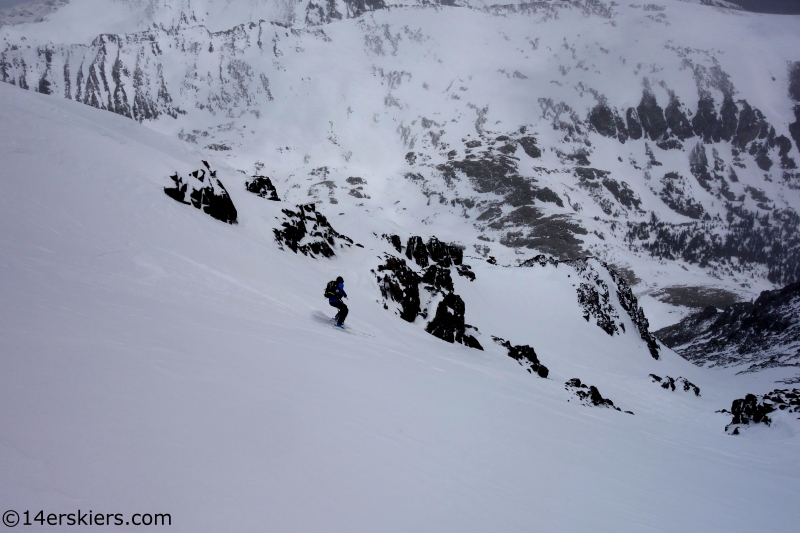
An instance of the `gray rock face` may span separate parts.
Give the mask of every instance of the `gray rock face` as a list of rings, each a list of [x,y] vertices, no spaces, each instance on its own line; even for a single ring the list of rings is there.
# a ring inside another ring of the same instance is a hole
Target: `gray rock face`
[[[754,303],[744,302],[734,304],[721,311],[712,306],[688,316],[676,324],[660,330],[654,333],[662,342],[693,363],[703,366],[747,366],[741,372],[753,372],[767,368],[784,367],[800,367],[800,283],[794,283],[779,290],[762,292]]]

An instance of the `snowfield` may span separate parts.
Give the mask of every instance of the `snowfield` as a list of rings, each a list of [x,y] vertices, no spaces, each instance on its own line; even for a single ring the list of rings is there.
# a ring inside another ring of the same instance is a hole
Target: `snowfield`
[[[337,249],[335,259],[314,259],[279,249],[272,234],[282,210],[296,204],[269,201],[244,190],[248,176],[187,144],[114,114],[0,83],[0,361],[0,501],[5,509],[53,512],[170,513],[174,531],[478,532],[495,531],[724,532],[790,531],[800,519],[800,471],[797,415],[778,412],[771,427],[754,427],[733,438],[722,431],[731,417],[716,412],[749,392],[762,394],[775,388],[775,372],[738,375],[731,369],[699,369],[662,346],[659,360],[652,358],[627,315],[620,315],[626,331],[611,336],[583,316],[575,292],[576,275],[566,265],[522,268],[491,265],[467,249],[464,259],[477,278],[452,277],[484,352],[427,335],[422,318],[410,324],[383,307],[374,269],[392,249],[381,233],[452,239],[457,233],[456,216],[433,226],[412,215],[397,219],[387,210],[317,204],[335,229],[364,247]],[[238,211],[238,225],[225,224],[163,194],[174,172],[186,176],[206,159],[215,171]],[[313,318],[334,311],[321,295],[326,282],[339,274],[345,278],[351,335]],[[491,336],[533,346],[550,373],[547,380],[529,374]],[[592,385],[624,411],[585,406],[565,390],[564,382],[576,377]],[[684,377],[701,388],[701,395],[666,390],[651,382],[650,375]]]

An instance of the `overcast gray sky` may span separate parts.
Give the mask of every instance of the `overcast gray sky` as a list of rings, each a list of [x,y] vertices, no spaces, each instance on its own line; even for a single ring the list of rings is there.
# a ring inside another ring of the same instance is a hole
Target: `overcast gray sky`
[[[771,13],[800,14],[800,0],[729,0],[745,7],[746,9],[758,12]],[[0,0],[0,8],[37,1],[38,0]],[[658,0],[653,0],[656,4]]]

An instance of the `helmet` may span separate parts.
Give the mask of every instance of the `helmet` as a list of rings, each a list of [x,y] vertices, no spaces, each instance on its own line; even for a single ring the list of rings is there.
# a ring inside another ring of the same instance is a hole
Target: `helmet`
[[[341,276],[339,276],[336,278],[336,282],[339,283],[343,283],[344,280],[343,279]]]

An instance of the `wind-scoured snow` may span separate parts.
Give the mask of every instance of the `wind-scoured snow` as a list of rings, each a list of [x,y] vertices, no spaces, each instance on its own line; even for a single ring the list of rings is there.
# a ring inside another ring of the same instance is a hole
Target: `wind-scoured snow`
[[[0,88],[0,228],[0,359],[0,498],[7,509],[53,512],[170,513],[175,531],[632,531],[789,531],[799,520],[798,420],[776,415],[771,427],[751,427],[735,437],[723,432],[731,417],[716,412],[749,393],[763,395],[776,388],[768,372],[738,376],[726,370],[697,368],[663,346],[656,361],[628,315],[614,306],[625,330],[609,335],[578,303],[575,272],[563,264],[528,267],[495,266],[468,249],[464,256],[476,279],[453,275],[454,289],[466,303],[465,319],[478,329],[483,351],[448,343],[425,332],[423,319],[408,323],[380,303],[380,288],[371,269],[395,248],[381,233],[453,240],[459,219],[442,216],[435,225],[393,214],[388,197],[406,200],[402,190],[364,173],[373,202],[360,209],[329,203],[316,204],[335,229],[363,246],[336,248],[336,257],[315,259],[280,249],[273,232],[294,203],[270,201],[244,188],[253,177],[182,141],[159,134],[125,117],[2,84]],[[173,175],[186,176],[200,168],[205,158],[237,209],[237,224],[228,224],[163,194]],[[322,295],[327,280],[344,276],[352,336],[319,321],[316,316],[335,313]],[[492,336],[532,347],[550,373],[546,380],[528,372]],[[583,405],[564,386],[575,377],[625,412]],[[682,377],[703,390],[700,396],[661,388],[649,375]],[[285,180],[275,185],[286,196]]]

